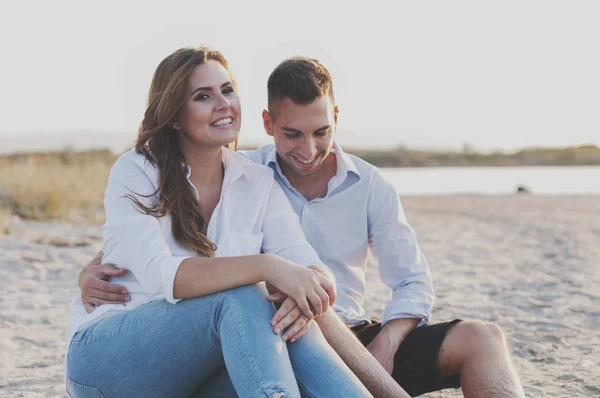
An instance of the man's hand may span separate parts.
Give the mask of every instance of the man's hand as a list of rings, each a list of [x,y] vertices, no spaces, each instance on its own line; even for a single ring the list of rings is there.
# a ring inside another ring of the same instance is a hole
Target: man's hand
[[[108,264],[99,264],[98,255],[92,263],[82,270],[79,281],[81,292],[81,296],[85,310],[90,314],[98,306],[105,304],[123,304],[130,301],[127,290],[121,286],[106,282],[112,277],[124,275],[127,271]]]
[[[267,297],[268,301],[276,303],[283,302],[276,313],[271,322],[275,335],[285,331],[281,338],[284,340],[293,343],[301,337],[309,330],[312,323],[312,319],[306,318],[294,300],[283,293],[279,292],[275,292]]]
[[[370,343],[367,348],[390,375],[392,374],[396,352],[408,334],[419,324],[420,320],[411,318],[407,319],[395,319],[387,322],[378,335]]]

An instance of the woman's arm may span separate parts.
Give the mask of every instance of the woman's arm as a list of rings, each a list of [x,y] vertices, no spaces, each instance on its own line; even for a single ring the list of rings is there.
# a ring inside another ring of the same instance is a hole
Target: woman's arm
[[[318,272],[303,267],[274,254],[252,255],[236,257],[213,258],[181,257],[173,256],[162,232],[162,227],[157,218],[141,212],[127,195],[132,194],[146,206],[151,206],[156,199],[156,188],[153,182],[157,180],[157,171],[137,154],[128,153],[120,157],[111,171],[105,197],[106,221],[104,228],[103,263],[114,264],[131,271],[149,295],[158,298],[164,298],[172,304],[183,298],[197,297],[243,285],[267,281],[298,301],[300,306],[307,315],[311,314],[309,303],[317,307],[316,301],[323,289],[331,289],[331,283]]]

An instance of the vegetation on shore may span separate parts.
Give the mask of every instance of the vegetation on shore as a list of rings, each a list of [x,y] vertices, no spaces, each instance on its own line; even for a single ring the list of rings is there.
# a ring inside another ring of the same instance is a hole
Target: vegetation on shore
[[[455,152],[441,151],[433,151],[413,150],[401,147],[391,151],[348,151],[379,167],[499,167],[552,166],[583,166],[600,165],[600,148],[594,145],[586,145],[562,148],[529,148],[510,153],[501,152],[483,153],[476,152],[467,145],[460,151]]]
[[[3,220],[17,214],[20,218],[43,221],[53,219],[80,222],[102,222],[104,217],[103,206],[103,196],[109,171],[118,156],[107,150],[94,150],[85,152],[65,151],[61,152],[13,154],[0,156],[0,227]],[[435,167],[452,166],[457,167],[480,166],[567,166],[600,165],[600,149],[592,145],[553,149],[526,149],[513,153],[480,153],[464,148],[462,152],[447,152],[421,151],[402,148],[387,152],[377,151],[348,151],[380,167]]]

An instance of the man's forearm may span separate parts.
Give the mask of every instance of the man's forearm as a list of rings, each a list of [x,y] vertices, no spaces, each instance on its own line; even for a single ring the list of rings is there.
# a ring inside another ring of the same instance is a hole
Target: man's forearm
[[[369,391],[376,397],[410,397],[385,370],[381,365],[368,351],[331,308],[321,316],[315,319],[328,342],[346,364],[356,375]]]
[[[400,318],[396,319],[393,319],[387,322],[380,332],[389,337],[391,341],[398,343],[397,349],[407,336],[417,327],[421,320],[417,318]]]

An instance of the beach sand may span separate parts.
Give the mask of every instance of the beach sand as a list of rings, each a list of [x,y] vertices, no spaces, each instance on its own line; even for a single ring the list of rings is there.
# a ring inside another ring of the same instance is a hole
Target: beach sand
[[[461,196],[404,198],[403,202],[408,219],[416,231],[421,246],[430,264],[437,296],[433,312],[433,323],[457,318],[490,321],[498,324],[504,330],[528,397],[600,397],[600,197],[543,197],[522,195],[499,197]],[[12,218],[0,226],[0,397],[33,397],[64,396],[63,369],[66,318],[71,299],[78,294],[77,281],[78,272],[97,252],[102,244],[100,226],[27,222]],[[379,280],[376,266],[370,266],[368,275],[367,309],[380,316],[390,291]],[[462,397],[461,391],[447,390],[431,394],[426,397]]]

